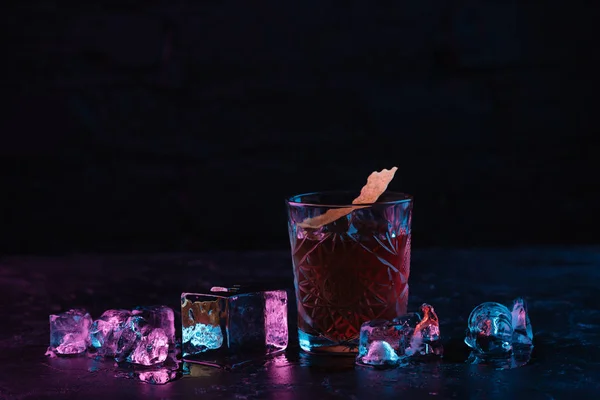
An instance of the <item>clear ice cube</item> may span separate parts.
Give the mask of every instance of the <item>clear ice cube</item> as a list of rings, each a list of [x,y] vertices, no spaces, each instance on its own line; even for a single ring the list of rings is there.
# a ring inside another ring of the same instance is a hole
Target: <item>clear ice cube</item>
[[[151,327],[149,327],[147,322],[141,315],[133,315],[128,318],[119,338],[117,344],[117,349],[115,355],[115,360],[118,362],[131,362],[129,357],[131,353],[135,348],[136,344],[140,341],[142,337],[150,333]]]
[[[175,344],[175,338],[174,311],[169,307],[162,305],[152,306],[138,307],[133,310],[133,315],[141,315],[153,328],[162,328],[168,339],[170,344]]]
[[[392,367],[398,365],[400,360],[399,355],[404,355],[405,349],[410,341],[410,337],[414,329],[420,318],[417,314],[413,314],[402,317],[406,319],[405,324],[399,320],[392,321],[384,320],[376,320],[368,321],[362,324],[360,333],[358,354],[356,360],[358,364],[374,366],[388,366]]]
[[[532,328],[527,309],[527,305],[524,299],[520,298],[514,299],[511,315],[512,315],[513,337],[512,341],[513,345],[517,344],[532,345],[533,341],[533,335]]]
[[[149,333],[140,337],[136,342],[132,351],[129,355],[127,361],[134,364],[147,365],[153,365],[165,361],[169,351],[169,338],[163,329],[159,328],[151,328]]]
[[[92,323],[92,318],[85,310],[79,309],[73,309],[63,313],[49,316],[50,326],[50,343],[49,352],[61,355],[77,354],[85,352],[90,345],[89,330]]]
[[[220,287],[213,287],[209,293],[182,293],[182,342],[183,356],[186,361],[225,367],[231,367],[256,357],[281,351],[287,347],[288,341],[287,308],[287,293],[283,290],[261,291],[251,287]]]
[[[506,354],[512,352],[512,339],[513,335],[512,316],[511,311],[504,305],[494,302],[486,302],[476,307],[471,313],[468,320],[468,328],[465,343],[476,352],[483,355],[493,356]]]
[[[440,335],[438,319],[432,306],[423,303],[420,313],[412,313],[398,317],[391,321],[383,320],[366,321],[361,327],[357,363],[361,365],[380,366],[397,366],[407,357],[434,355],[441,356],[443,352]]]
[[[152,365],[163,362],[167,357],[170,347],[174,342],[173,310],[165,306],[154,306],[152,307],[140,307],[133,311],[131,316],[127,320],[118,338],[115,356],[115,360],[119,362],[127,362],[142,365]]]
[[[90,337],[92,346],[97,349],[98,354],[102,356],[112,356],[116,355],[119,338],[124,329],[131,314],[130,310],[106,310],[98,319],[94,321],[90,329]]]
[[[481,304],[473,310],[470,316],[465,342],[472,350],[467,362],[473,364],[486,364],[500,370],[521,367],[529,362],[533,348],[533,333],[527,310],[526,302],[520,297],[513,301],[512,311],[500,304],[491,302]]]
[[[398,364],[400,359],[395,350],[388,342],[381,340],[374,340],[369,345],[367,353],[361,358],[361,362],[366,365],[381,366],[387,365],[394,366]]]
[[[415,327],[408,347],[405,351],[406,355],[411,356],[420,355],[424,356],[429,355],[443,356],[443,348],[441,341],[439,322],[438,318],[432,306],[428,304],[423,304],[421,307],[421,319]]]

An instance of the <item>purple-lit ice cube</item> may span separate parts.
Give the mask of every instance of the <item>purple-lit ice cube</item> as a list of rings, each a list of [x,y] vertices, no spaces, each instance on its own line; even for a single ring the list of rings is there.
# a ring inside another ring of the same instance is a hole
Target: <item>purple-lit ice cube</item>
[[[90,344],[89,333],[89,329],[92,323],[92,318],[85,310],[77,309],[73,309],[57,315],[50,315],[49,319],[50,323],[50,351],[60,355],[65,355],[82,353],[86,351]]]
[[[383,340],[375,340],[371,342],[365,355],[361,356],[360,363],[362,364],[374,366],[395,366],[399,364],[400,358],[391,344]]]
[[[118,340],[115,356],[115,361],[143,365],[152,365],[163,362],[166,358],[170,348],[174,341],[173,310],[165,306],[154,306],[152,307],[138,307],[127,320]]]
[[[149,334],[152,329],[141,315],[131,315],[127,320],[118,340],[115,356],[115,360],[118,362],[130,362],[129,356],[135,348],[138,342],[145,336]]]
[[[287,293],[284,291],[278,290],[280,291],[270,291],[264,292],[265,305],[264,316],[265,320],[266,348],[275,351],[281,350],[287,348],[288,342],[287,308]]]
[[[167,337],[170,344],[175,344],[174,311],[169,307],[162,305],[157,306],[150,306],[138,307],[132,311],[134,315],[140,315],[153,327],[162,329]]]
[[[165,361],[169,351],[169,339],[163,329],[159,328],[151,328],[148,334],[143,336],[136,341],[133,351],[128,356],[127,361],[134,364],[147,365],[153,365]]]
[[[90,329],[90,337],[92,346],[97,349],[99,355],[106,356],[116,356],[118,343],[121,334],[125,328],[128,320],[131,315],[131,312],[127,310],[107,310],[102,314],[98,320],[94,321]]]
[[[365,322],[361,327],[358,353],[356,362],[361,365],[367,365],[381,367],[395,367],[409,357],[435,355],[440,357],[443,353],[443,348],[441,344],[438,319],[432,306],[423,303],[420,313],[411,313],[398,317],[391,321],[383,320],[374,320]]]
[[[183,356],[186,361],[222,366],[233,366],[261,355],[270,354],[284,350],[288,343],[287,306],[287,293],[282,290],[262,291],[237,286],[229,287],[213,287],[208,294],[182,293],[182,338]]]
[[[520,298],[514,299],[511,315],[512,315],[513,337],[512,341],[514,346],[515,344],[532,345],[533,341],[533,333],[531,324],[527,310],[527,305],[524,299]]]

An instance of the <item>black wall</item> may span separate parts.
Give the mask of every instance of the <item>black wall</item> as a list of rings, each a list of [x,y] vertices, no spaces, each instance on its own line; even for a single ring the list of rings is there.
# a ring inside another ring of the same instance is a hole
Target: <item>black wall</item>
[[[567,2],[480,0],[446,1],[184,1],[63,1],[37,0],[10,6],[0,16],[6,35],[3,81],[5,104],[0,124],[1,252],[154,251],[287,247],[284,200],[287,194],[326,189],[360,189],[371,170],[400,166],[391,188],[415,195],[414,242],[416,246],[529,244],[534,243],[594,243],[600,239],[596,213],[599,193],[597,155],[592,139],[597,123],[597,7],[591,2]]]

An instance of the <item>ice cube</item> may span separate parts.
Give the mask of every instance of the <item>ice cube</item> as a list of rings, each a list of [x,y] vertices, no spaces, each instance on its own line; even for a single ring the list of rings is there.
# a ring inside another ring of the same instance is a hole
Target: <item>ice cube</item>
[[[367,365],[380,366],[386,365],[395,366],[398,364],[400,358],[399,357],[394,349],[388,342],[380,340],[375,340],[371,342],[366,355],[362,356],[361,362]]]
[[[182,293],[182,339],[183,357],[186,361],[226,367],[231,367],[253,358],[282,351],[287,347],[288,341],[287,308],[287,293],[283,290],[262,291],[251,287],[237,286],[229,287],[214,287],[207,293]]]
[[[150,328],[149,333],[141,336],[135,343],[133,350],[128,356],[127,361],[134,364],[147,365],[153,365],[165,361],[169,351],[169,338],[162,328]]]
[[[128,318],[119,338],[117,344],[117,349],[115,355],[115,360],[118,362],[130,362],[129,356],[134,349],[138,341],[140,341],[143,336],[148,334],[151,329],[148,325],[147,321],[140,315],[132,315]]]
[[[374,320],[363,323],[361,327],[358,353],[356,361],[359,365],[384,366],[394,367],[398,365],[401,357],[406,356],[406,351],[410,344],[415,328],[421,320],[421,316],[415,313],[398,317],[392,321],[384,320]]]
[[[397,350],[400,355],[406,355],[407,350],[410,350],[411,342],[413,341],[413,336],[415,329],[418,325],[421,320],[421,315],[418,313],[410,313],[395,318],[392,322],[396,327],[395,329],[401,332],[399,344]]]
[[[136,307],[133,311],[133,315],[141,315],[153,328],[161,328],[164,332],[169,340],[169,344],[175,344],[174,311],[169,307],[162,305],[156,306]]]
[[[532,328],[527,309],[527,305],[524,299],[518,298],[513,301],[512,316],[513,336],[512,341],[513,345],[517,344],[532,345],[533,335]]]
[[[465,343],[473,349],[467,361],[472,364],[486,364],[500,370],[515,368],[527,364],[530,360],[533,348],[532,341],[533,335],[525,301],[521,297],[513,301],[512,311],[500,304],[491,302],[481,304],[471,312]]]
[[[100,317],[98,320],[94,321],[90,329],[90,337],[92,346],[97,349],[98,354],[102,356],[114,356],[117,352],[118,342],[121,334],[126,326],[128,320],[131,315],[131,312],[127,310],[106,310]]]
[[[198,322],[193,325],[183,329],[183,341],[189,354],[194,354],[203,352],[209,350],[219,349],[223,345],[224,337],[221,327],[218,325],[213,325],[209,323]]]
[[[421,307],[421,319],[415,327],[410,342],[409,346],[405,351],[406,355],[410,356],[419,355],[432,355],[441,356],[443,353],[443,347],[441,343],[441,339],[439,325],[439,321],[434,309],[431,305],[425,303]]]
[[[57,315],[50,315],[49,319],[50,323],[50,344],[49,351],[53,352],[60,355],[77,354],[85,352],[90,345],[89,330],[92,323],[92,318],[85,310],[79,309],[73,309]]]
[[[436,355],[440,357],[443,353],[438,318],[432,306],[426,303],[421,306],[421,313],[411,313],[397,317],[393,321],[381,320],[366,321],[361,327],[358,356],[356,362],[362,365],[385,365],[392,366],[397,365],[404,359],[410,357]],[[387,351],[391,348],[397,357],[392,357]]]
[[[127,362],[142,365],[153,365],[165,361],[171,345],[174,343],[173,310],[164,306],[154,306],[152,307],[139,307],[133,311],[131,316],[127,320],[118,339],[115,360],[119,362]]]
[[[507,355],[512,351],[512,339],[513,335],[512,316],[511,311],[504,305],[494,302],[486,302],[476,307],[471,313],[468,320],[468,327],[465,339],[465,343],[475,351],[481,355],[491,356],[489,357]]]
[[[264,316],[265,320],[266,348],[275,351],[287,348],[288,342],[287,308],[287,292],[280,290],[276,291],[270,291],[264,292],[265,305]],[[285,324],[281,322],[285,320]]]

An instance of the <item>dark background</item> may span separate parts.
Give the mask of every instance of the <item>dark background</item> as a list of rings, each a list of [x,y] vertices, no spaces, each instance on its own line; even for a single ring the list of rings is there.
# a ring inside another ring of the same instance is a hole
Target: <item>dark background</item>
[[[592,140],[597,124],[597,9],[592,2],[561,2],[501,0],[347,1],[308,0],[296,1],[61,1],[39,0],[10,5],[0,15],[5,38],[0,153],[0,251],[6,253],[51,253],[93,251],[174,251],[220,249],[284,248],[288,246],[284,197],[301,192],[328,189],[360,189],[371,170],[400,166],[391,188],[415,195],[414,246],[481,246],[568,243],[597,243],[600,237],[596,215],[598,205],[597,152]]]

